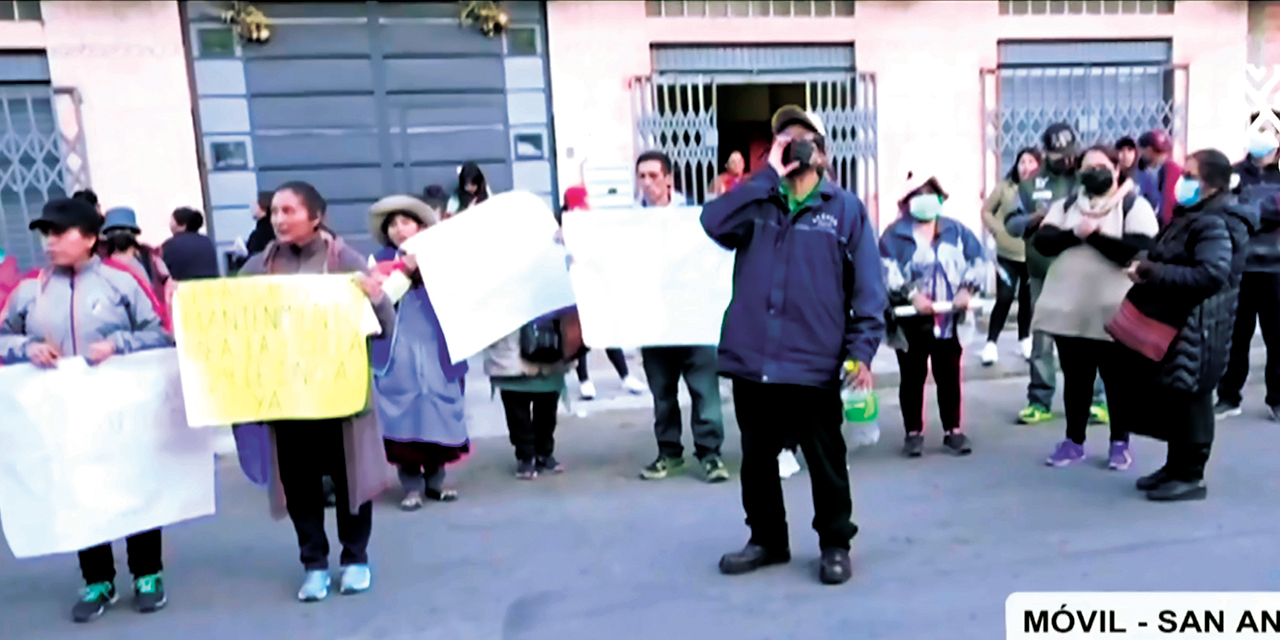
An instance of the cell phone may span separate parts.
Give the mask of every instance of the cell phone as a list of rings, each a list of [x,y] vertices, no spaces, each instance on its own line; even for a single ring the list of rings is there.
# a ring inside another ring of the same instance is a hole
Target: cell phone
[[[794,162],[798,162],[799,166],[797,170],[803,170],[809,168],[812,164],[812,160],[816,151],[816,147],[813,142],[806,140],[796,140],[789,143],[783,150],[782,162],[784,166],[789,165]]]

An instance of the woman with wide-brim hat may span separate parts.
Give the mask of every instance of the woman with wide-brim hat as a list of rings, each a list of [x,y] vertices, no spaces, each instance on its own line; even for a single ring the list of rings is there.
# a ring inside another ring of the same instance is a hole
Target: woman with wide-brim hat
[[[457,499],[457,493],[443,487],[445,465],[458,460],[469,451],[464,402],[465,363],[453,364],[437,317],[413,256],[404,254],[400,247],[407,239],[440,222],[441,212],[412,196],[396,195],[381,199],[370,208],[369,221],[371,236],[384,247],[374,255],[376,277],[387,278],[396,272],[409,279],[409,289],[398,302],[393,332],[372,343],[375,394],[374,406],[382,426],[387,459],[397,467],[405,494],[400,508],[415,511],[428,499],[447,502]]]

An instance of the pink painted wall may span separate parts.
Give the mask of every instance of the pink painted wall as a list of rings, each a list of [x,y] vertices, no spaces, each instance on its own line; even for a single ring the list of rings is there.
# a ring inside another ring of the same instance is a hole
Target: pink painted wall
[[[78,88],[83,100],[81,107],[91,179],[104,207],[127,205],[137,210],[145,241],[157,243],[169,237],[168,222],[172,210],[180,205],[203,209],[187,70],[177,1],[58,0],[42,2],[43,22],[0,22],[0,41],[6,49],[46,49],[53,86]]]
[[[1249,31],[1245,1],[1181,1],[1173,15],[1046,16],[1000,16],[995,1],[938,1],[860,1],[852,18],[648,18],[642,2],[558,1],[548,2],[548,38],[561,184],[575,184],[583,157],[594,165],[628,165],[635,154],[628,78],[651,73],[650,44],[855,42],[858,70],[876,73],[879,92],[878,111],[881,208],[888,206],[902,194],[908,171],[935,173],[952,194],[948,213],[977,228],[982,190],[980,69],[996,66],[1000,39],[1133,39],[1172,38],[1175,63],[1190,65],[1189,145],[1192,149],[1214,146],[1235,157],[1243,152],[1244,81]]]

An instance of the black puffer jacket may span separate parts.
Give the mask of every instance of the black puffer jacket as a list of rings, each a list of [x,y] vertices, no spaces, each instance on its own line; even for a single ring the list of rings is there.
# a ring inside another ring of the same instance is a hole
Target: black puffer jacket
[[[1195,393],[1214,388],[1225,370],[1233,331],[1241,276],[1244,270],[1248,240],[1259,224],[1256,210],[1238,205],[1230,194],[1221,194],[1194,206],[1176,209],[1173,222],[1160,233],[1153,248],[1139,266],[1138,273],[1143,280],[1129,291],[1128,298],[1144,315],[1181,329],[1163,362],[1162,387]]]

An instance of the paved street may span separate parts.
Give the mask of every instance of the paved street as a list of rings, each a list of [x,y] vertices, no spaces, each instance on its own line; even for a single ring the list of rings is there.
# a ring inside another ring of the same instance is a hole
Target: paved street
[[[716,573],[716,558],[746,541],[736,482],[710,487],[691,475],[646,485],[635,474],[655,454],[646,410],[626,410],[563,418],[558,454],[569,466],[568,475],[525,483],[512,479],[512,453],[502,439],[481,440],[474,455],[451,476],[463,500],[404,515],[390,501],[378,506],[372,549],[376,586],[367,594],[303,606],[292,600],[300,574],[291,526],[268,519],[264,492],[248,484],[230,458],[221,467],[218,517],[167,529],[166,557],[171,606],[160,614],[142,618],[123,604],[101,621],[80,629],[66,618],[79,582],[73,555],[17,562],[0,550],[0,639],[251,638],[402,640],[646,639],[657,636],[760,639],[803,638],[1001,638],[1005,597],[1015,590],[1279,590],[1280,584],[1280,513],[1275,509],[1280,426],[1261,419],[1260,391],[1251,387],[1247,416],[1223,423],[1210,471],[1210,500],[1200,504],[1150,504],[1131,488],[1134,477],[1159,464],[1163,446],[1148,440],[1136,441],[1137,468],[1131,473],[1111,473],[1095,464],[1063,470],[1048,469],[1040,462],[1061,435],[1061,424],[1022,428],[1009,423],[1023,396],[1024,379],[972,381],[966,387],[967,416],[978,450],[966,460],[938,453],[939,433],[929,434],[929,456],[912,462],[897,457],[900,424],[894,399],[886,398],[885,436],[879,445],[852,454],[856,518],[863,529],[855,543],[855,578],[844,587],[822,587],[815,580],[817,550],[806,474],[786,481],[795,558],[791,564],[731,579]],[[731,428],[727,458],[739,460],[736,429]],[[1101,452],[1106,430],[1092,429],[1092,451]]]

